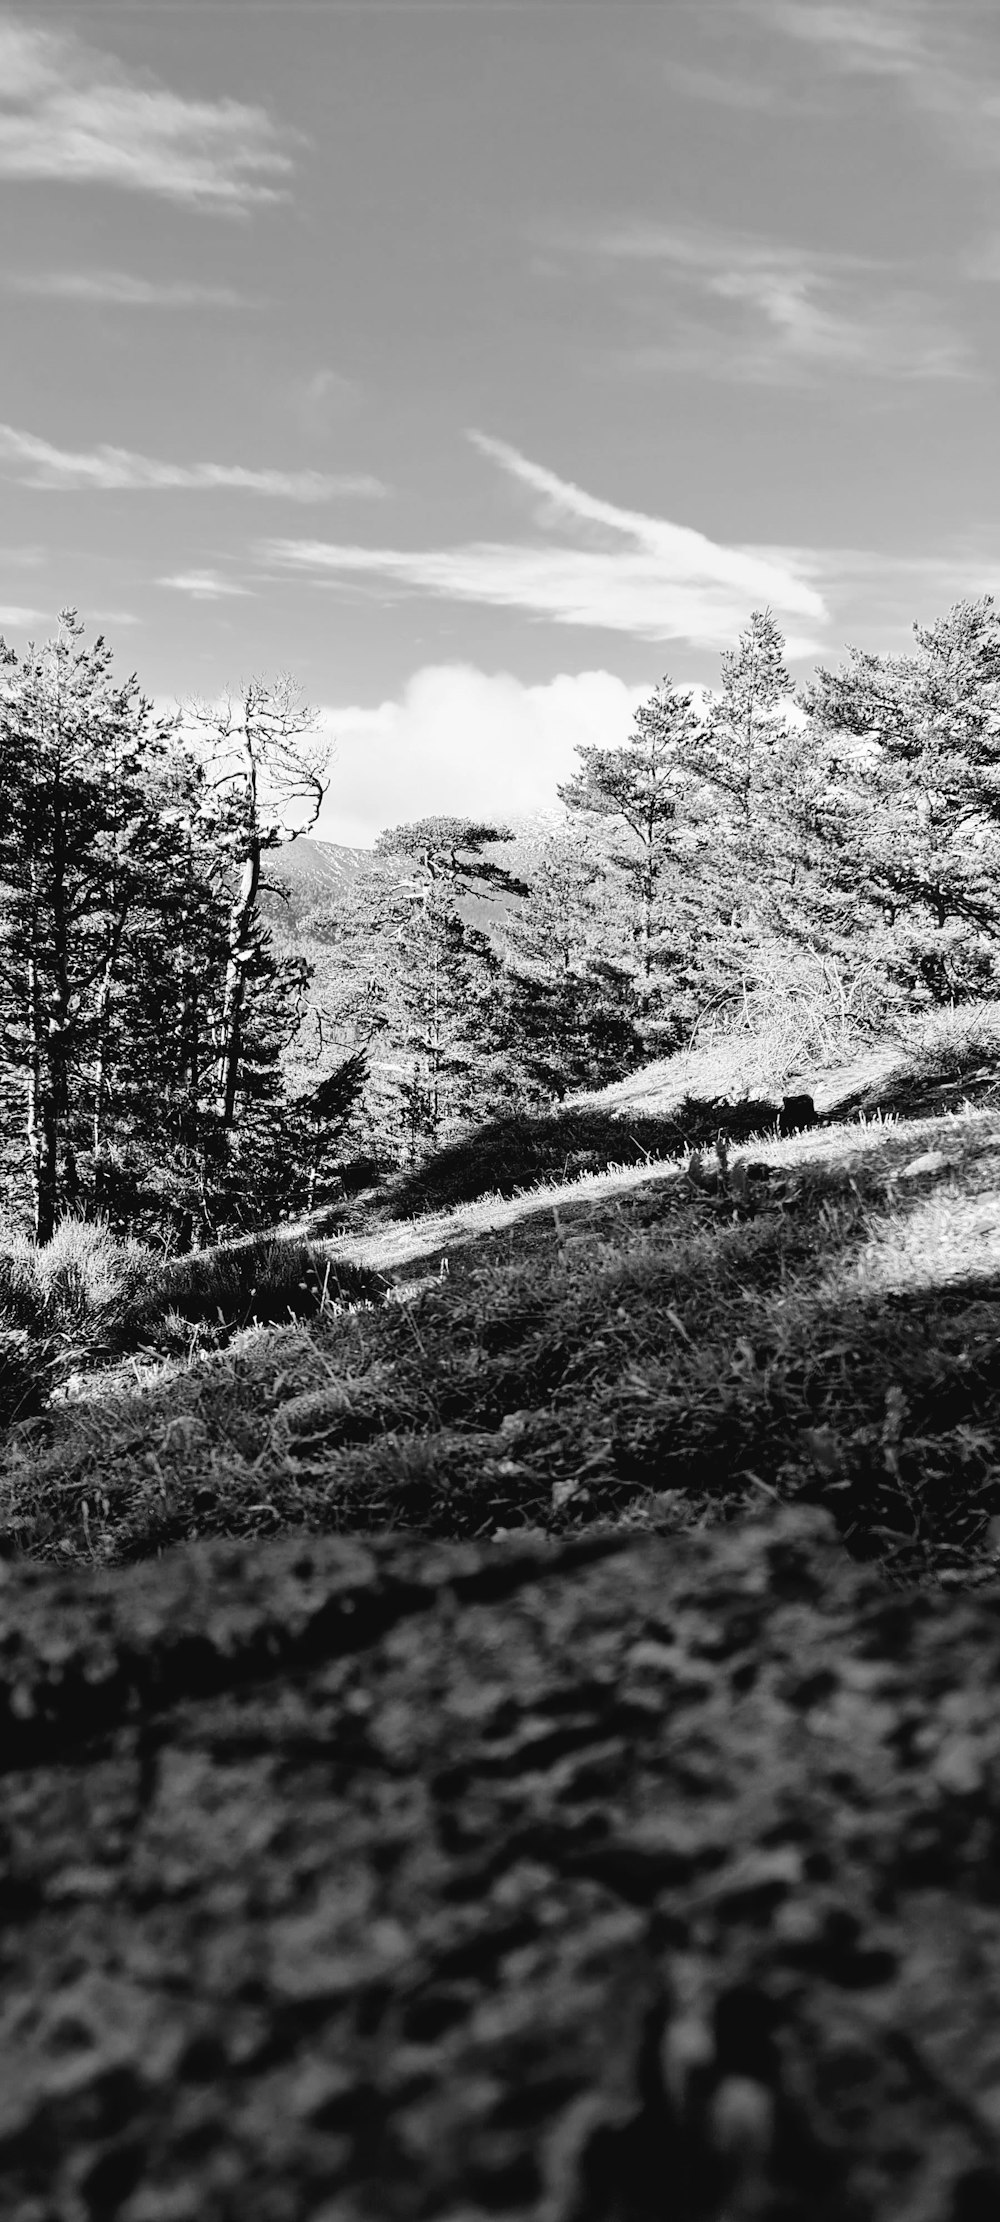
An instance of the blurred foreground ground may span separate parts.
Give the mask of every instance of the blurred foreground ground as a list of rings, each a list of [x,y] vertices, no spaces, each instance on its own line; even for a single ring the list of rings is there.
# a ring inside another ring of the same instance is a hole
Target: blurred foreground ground
[[[1,1569],[3,2011],[0,2026],[0,2208],[14,2222],[625,2222],[992,2222],[1000,2212],[1000,1590],[890,1592],[876,1570],[851,1564],[821,1511],[779,1508],[767,1519],[698,1535],[615,1535],[474,1545],[319,1537],[250,1545],[210,1542],[116,1574],[17,1564]]]

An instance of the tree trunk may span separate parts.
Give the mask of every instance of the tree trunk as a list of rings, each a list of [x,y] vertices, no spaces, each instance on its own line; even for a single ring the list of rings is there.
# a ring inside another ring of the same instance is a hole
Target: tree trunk
[[[98,997],[96,1019],[97,1047],[92,1128],[93,1166],[93,1193],[95,1203],[100,1203],[104,1189],[108,1117],[111,1098],[113,1059],[111,1027],[111,1004],[121,946],[127,917],[127,905],[122,904],[112,923]]]
[[[256,838],[242,864],[238,891],[230,915],[228,954],[222,1011],[217,1110],[223,1131],[228,1134],[235,1125],[240,1066],[243,1042],[243,1017],[245,996],[246,962],[252,950],[251,933],[259,884],[261,848]]]
[[[26,1130],[29,1154],[33,1226],[36,1243],[43,1244],[51,1239],[55,1224],[57,1131],[45,1054],[47,1045],[43,1017],[41,988],[36,950],[37,922],[33,919],[27,967],[27,997],[30,1043],[27,1073],[26,1108]]]
[[[40,1246],[51,1240],[56,1225],[58,1122],[50,1090],[43,1083],[38,1087],[33,1071],[29,1084],[28,1136],[31,1155],[31,1179],[34,1235],[36,1244]]]

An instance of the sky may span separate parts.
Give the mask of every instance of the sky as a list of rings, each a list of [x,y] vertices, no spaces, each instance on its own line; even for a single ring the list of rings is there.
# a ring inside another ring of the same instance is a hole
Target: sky
[[[0,632],[19,653],[71,604],[159,704],[216,698],[248,676],[292,672],[331,740],[330,788],[318,832],[360,846],[385,826],[441,811],[507,820],[552,809],[580,744],[619,745],[656,682],[710,687],[754,608],[772,608],[798,681],[857,645],[905,653],[913,625],[1000,584],[1000,529],[995,498],[1000,317],[1000,10],[987,0],[379,0],[0,0]]]

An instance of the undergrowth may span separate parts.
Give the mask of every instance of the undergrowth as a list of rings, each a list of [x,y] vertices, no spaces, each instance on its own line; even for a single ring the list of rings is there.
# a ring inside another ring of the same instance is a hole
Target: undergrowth
[[[496,1225],[475,1205],[476,1229],[461,1246],[462,1213],[451,1215],[451,1253],[441,1256],[441,1222],[426,1221],[427,1259],[439,1267],[383,1304],[322,1306],[311,1321],[242,1329],[223,1350],[168,1357],[140,1352],[12,1438],[0,1468],[0,1516],[11,1548],[34,1555],[122,1563],[194,1535],[404,1529],[432,1536],[496,1536],[530,1527],[557,1534],[597,1523],[668,1528],[727,1521],[766,1497],[826,1504],[855,1556],[878,1557],[900,1578],[964,1576],[992,1547],[992,1524],[1000,1515],[1000,1215],[996,1203],[1000,1119],[982,1111],[922,1124],[833,1128],[767,1147],[649,1168],[499,1205]],[[373,1273],[379,1235],[331,1246],[337,1272]],[[411,1267],[420,1267],[420,1221],[410,1229]]]
[[[813,1501],[830,1509],[852,1554],[878,1558],[896,1579],[968,1580],[1000,1558],[1000,1012],[996,1006],[938,1017],[840,1080],[851,1123],[829,1123],[781,1140],[767,1098],[693,1094],[690,1057],[633,1078],[631,1101],[576,1102],[546,1116],[494,1121],[350,1210],[333,1240],[289,1230],[166,1262],[92,1224],[67,1220],[44,1250],[9,1235],[0,1250],[0,1541],[12,1553],[117,1564],[196,1536],[397,1529],[457,1538],[594,1526],[673,1528],[724,1522],[764,1500]]]
[[[0,1331],[5,1371],[0,1371],[0,1412],[6,1422],[38,1410],[42,1382],[56,1383],[81,1367],[94,1369],[140,1347],[149,1353],[221,1346],[246,1326],[282,1323],[348,1303],[379,1300],[384,1284],[377,1272],[345,1259],[335,1261],[325,1248],[297,1236],[267,1234],[179,1258],[163,1259],[110,1231],[105,1221],[66,1217],[49,1243],[38,1247],[22,1236],[9,1235],[0,1251]],[[17,1397],[2,1387],[6,1377],[13,1381],[20,1365],[38,1377],[38,1394]]]

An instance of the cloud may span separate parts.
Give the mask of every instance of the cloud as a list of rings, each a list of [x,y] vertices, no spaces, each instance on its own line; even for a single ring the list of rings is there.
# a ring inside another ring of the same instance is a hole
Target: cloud
[[[329,367],[321,367],[311,374],[293,380],[292,397],[296,415],[304,431],[313,438],[323,438],[349,413],[353,411],[361,397],[361,389],[355,381]]]
[[[0,628],[5,627],[22,628],[35,623],[43,621],[45,613],[33,608],[27,608],[14,605],[0,605]]]
[[[926,18],[918,0],[872,0],[819,0],[750,0],[750,12],[785,34],[827,51],[838,67],[851,73],[914,78],[931,64],[931,54],[923,29]]]
[[[232,490],[313,503],[341,496],[377,498],[386,492],[380,480],[361,475],[332,476],[315,471],[289,471],[214,463],[174,464],[106,444],[85,453],[63,450],[33,435],[0,423],[0,471],[37,490],[88,489],[102,491],[190,490],[195,491]]]
[[[473,433],[474,443],[509,475],[542,498],[537,515],[545,526],[573,528],[577,544],[565,546],[550,538],[533,542],[478,542],[437,550],[402,550],[284,539],[268,543],[262,553],[283,568],[322,577],[368,577],[449,599],[523,609],[560,624],[613,630],[652,641],[685,640],[726,646],[756,605],[769,604],[779,613],[817,621],[826,616],[822,599],[786,556],[777,561],[768,551],[724,547],[698,531],[602,501],[527,459],[506,443]],[[804,653],[815,644],[811,637],[789,646],[792,653]]]
[[[6,13],[0,16],[0,176],[22,180],[54,180],[76,185],[89,182],[156,194],[197,207],[235,213],[284,198],[292,161],[287,142],[262,108],[229,99],[191,98],[173,93],[147,75],[132,75],[114,58],[97,53],[66,29],[33,24]]]
[[[662,226],[639,222],[608,229],[585,242],[583,252],[611,267],[645,263],[662,273],[671,318],[669,336],[632,352],[628,360],[640,367],[697,369],[714,376],[779,382],[827,369],[898,380],[956,378],[970,375],[968,350],[915,288],[887,288],[879,264],[867,258],[844,255],[809,256],[797,248],[743,234],[726,234],[700,227]],[[684,311],[685,294],[717,308],[714,320]]]
[[[742,111],[771,112],[782,105],[780,96],[773,87],[741,77],[722,74],[710,69],[694,67],[670,59],[664,66],[664,73],[669,89],[683,96],[702,100]]]
[[[34,274],[29,272],[5,273],[0,282],[4,291],[27,297],[110,306],[175,309],[196,308],[242,308],[256,305],[233,287],[185,281],[154,280],[116,271],[66,271]]]
[[[743,0],[746,11],[781,34],[805,44],[842,75],[894,79],[916,109],[935,123],[957,157],[978,167],[995,168],[1000,160],[997,122],[1000,111],[1000,74],[992,57],[994,49],[969,29],[978,21],[989,22],[989,16],[926,0]]]
[[[430,814],[465,814],[504,821],[559,811],[556,788],[577,769],[576,744],[620,745],[628,736],[635,710],[651,689],[631,687],[604,669],[564,675],[528,686],[506,672],[488,673],[469,665],[426,666],[412,677],[401,696],[372,707],[324,708],[321,721],[334,746],[330,790],[317,831],[320,838],[367,847],[382,828]]]
[[[37,625],[45,626],[48,633],[54,633],[57,621],[52,608],[48,610],[14,605],[0,605],[0,631],[9,628],[25,629]],[[133,614],[121,610],[91,609],[88,620],[96,625],[111,624],[121,628],[134,626],[140,622]]]
[[[207,600],[246,596],[251,592],[248,588],[234,581],[223,578],[216,572],[204,569],[162,577],[156,582],[161,586],[185,593],[194,599]]]

